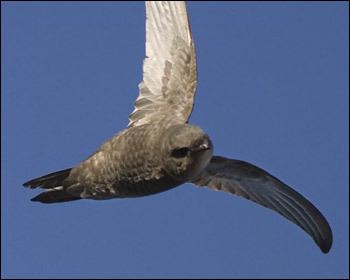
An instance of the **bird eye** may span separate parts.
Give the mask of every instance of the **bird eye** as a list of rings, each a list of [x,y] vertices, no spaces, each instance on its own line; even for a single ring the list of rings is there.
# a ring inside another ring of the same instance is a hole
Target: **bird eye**
[[[181,158],[186,157],[189,153],[189,148],[184,147],[182,148],[177,148],[173,150],[172,149],[171,156],[177,158]]]

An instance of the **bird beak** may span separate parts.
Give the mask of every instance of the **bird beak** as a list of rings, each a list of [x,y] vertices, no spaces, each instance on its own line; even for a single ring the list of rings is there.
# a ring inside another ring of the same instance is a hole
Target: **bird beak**
[[[204,143],[200,145],[196,150],[196,151],[200,151],[207,150],[211,148],[209,144],[210,143]]]

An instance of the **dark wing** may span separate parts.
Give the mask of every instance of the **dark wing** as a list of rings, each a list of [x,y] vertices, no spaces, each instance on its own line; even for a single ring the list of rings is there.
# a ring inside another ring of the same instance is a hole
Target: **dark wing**
[[[246,162],[224,158],[225,157],[214,156],[209,164],[196,180],[193,181],[194,184],[231,193],[253,201],[263,206],[274,210],[300,227],[311,236],[323,252],[326,253],[330,250],[332,243],[332,232],[330,227],[325,218],[315,206],[300,194],[279,180],[262,169]]]
[[[146,1],[146,57],[143,64],[143,80],[139,85],[139,95],[136,100],[134,110],[129,117],[129,122],[128,127],[140,125],[158,120],[168,116],[182,123],[187,122],[192,110],[197,79],[196,74],[196,62],[194,45],[192,39],[185,3],[184,1]]]

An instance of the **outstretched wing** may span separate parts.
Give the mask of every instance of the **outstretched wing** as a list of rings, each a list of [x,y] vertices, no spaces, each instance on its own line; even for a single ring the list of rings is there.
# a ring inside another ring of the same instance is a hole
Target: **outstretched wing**
[[[207,186],[212,189],[219,190],[231,193],[253,201],[263,206],[274,210],[300,227],[311,236],[323,252],[326,253],[330,250],[332,243],[332,232],[328,223],[319,210],[300,194],[285,184],[262,169],[246,162],[224,158],[225,157],[214,156],[211,161],[205,169],[193,183],[202,186]]]
[[[194,45],[192,39],[185,3],[184,1],[146,1],[146,57],[143,64],[143,80],[139,85],[139,95],[135,103],[135,108],[129,117],[129,122],[128,127],[142,125],[169,116],[182,123],[187,122],[192,110],[194,97],[196,86],[196,62]]]

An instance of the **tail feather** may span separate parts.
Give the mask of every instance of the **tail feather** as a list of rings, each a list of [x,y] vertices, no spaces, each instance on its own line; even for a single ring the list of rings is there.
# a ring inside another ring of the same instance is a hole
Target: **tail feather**
[[[62,182],[68,177],[71,170],[71,168],[67,169],[55,172],[36,178],[24,183],[23,186],[31,188],[36,188],[38,187],[46,189],[51,189],[62,185]]]
[[[76,197],[63,190],[58,190],[52,189],[54,190],[51,190],[43,192],[36,196],[31,199],[31,201],[35,201],[45,203],[53,203],[64,202],[82,199],[80,197]]]
[[[68,192],[63,188],[63,181],[70,175],[71,168],[63,170],[52,173],[36,178],[24,183],[23,186],[31,188],[35,188],[39,187],[44,189],[48,189],[47,191],[43,192],[31,199],[31,201],[36,201],[44,203],[53,203],[71,201],[80,199],[82,198],[74,196]]]

